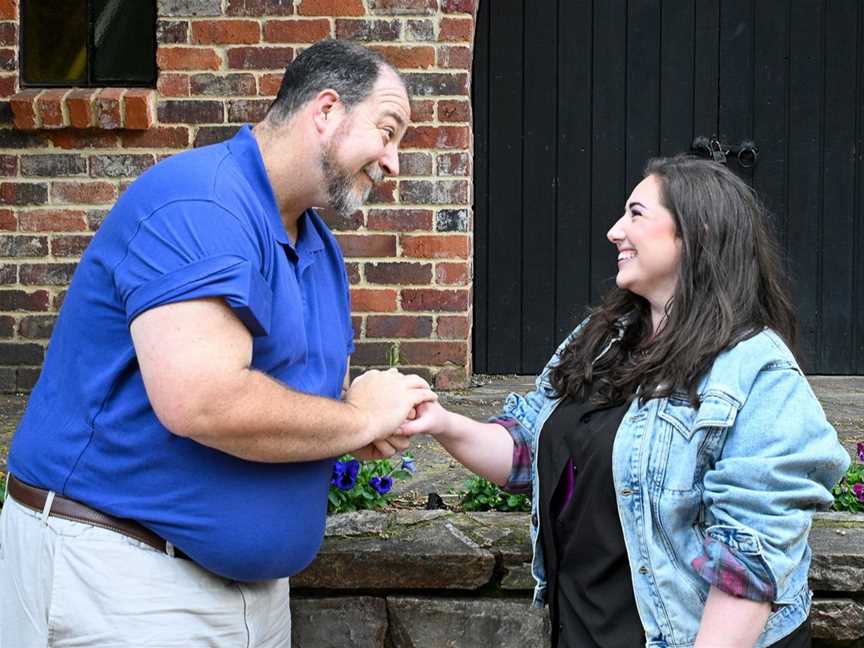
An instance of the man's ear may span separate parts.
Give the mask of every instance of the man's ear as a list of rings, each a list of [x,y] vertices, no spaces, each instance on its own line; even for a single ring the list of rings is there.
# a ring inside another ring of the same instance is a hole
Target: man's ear
[[[322,133],[334,127],[337,120],[333,119],[341,115],[343,108],[338,92],[332,89],[325,89],[318,93],[312,103],[313,117],[317,132]]]

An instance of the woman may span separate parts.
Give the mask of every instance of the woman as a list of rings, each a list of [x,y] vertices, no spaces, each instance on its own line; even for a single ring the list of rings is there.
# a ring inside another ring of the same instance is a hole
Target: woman
[[[678,157],[652,161],[607,236],[618,253],[617,287],[561,345],[527,396],[510,395],[501,416],[484,425],[448,412],[435,402],[420,407],[417,418],[403,425],[404,434],[430,433],[466,467],[512,491],[533,491],[532,533],[536,605],[550,604],[554,646],[573,648],[691,647],[809,647],[808,533],[813,512],[831,504],[830,489],[850,462],[789,349],[795,344],[794,312],[783,286],[777,246],[766,230],[766,213],[752,190],[725,167],[702,159]]]

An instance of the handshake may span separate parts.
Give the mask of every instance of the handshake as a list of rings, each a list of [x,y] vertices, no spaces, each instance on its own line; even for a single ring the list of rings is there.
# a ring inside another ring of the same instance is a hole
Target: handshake
[[[359,376],[353,381],[344,395],[344,401],[355,409],[364,422],[362,426],[364,445],[351,453],[361,460],[373,460],[389,457],[408,448],[411,436],[422,433],[437,434],[446,434],[450,413],[438,403],[438,398],[424,378],[413,374],[403,374],[393,368],[385,371],[371,370]]]

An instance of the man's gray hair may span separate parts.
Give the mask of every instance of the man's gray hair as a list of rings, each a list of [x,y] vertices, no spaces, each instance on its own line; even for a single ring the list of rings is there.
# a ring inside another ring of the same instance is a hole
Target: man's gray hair
[[[355,43],[330,39],[318,42],[303,51],[286,69],[278,94],[268,110],[267,119],[276,122],[286,121],[301,106],[311,100],[321,91],[328,88],[336,91],[347,111],[368,97],[383,68],[389,68],[401,78],[398,72],[377,53]]]

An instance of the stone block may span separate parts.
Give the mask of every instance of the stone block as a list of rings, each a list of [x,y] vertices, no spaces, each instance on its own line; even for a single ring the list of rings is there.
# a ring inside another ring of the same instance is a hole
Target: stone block
[[[864,572],[864,557],[860,549],[864,544],[864,516],[856,516],[849,514],[825,514],[815,520],[809,539],[813,554],[809,577],[811,589],[818,591],[835,591],[850,592],[859,591],[862,586],[862,572]]]
[[[292,648],[341,648],[348,646],[355,648],[384,648],[388,624],[386,604],[384,598],[364,597],[354,597],[313,599],[291,596],[292,629]]]
[[[518,600],[508,599],[444,599],[420,597],[389,597],[387,601],[390,623],[390,648],[508,648],[547,648],[551,645],[550,640],[551,632],[547,612],[531,608],[529,599]]]
[[[496,561],[493,554],[479,547],[475,542],[448,519],[436,520],[441,512],[416,511],[409,515],[400,514],[389,523],[385,532],[378,532],[347,538],[328,534],[317,559],[307,569],[292,580],[295,587],[324,588],[337,590],[354,589],[476,589],[488,584],[492,577]]]
[[[855,641],[855,645],[862,645],[855,640],[864,640],[864,604],[850,599],[814,599],[811,611],[812,634],[815,639],[831,639],[837,641]]]

